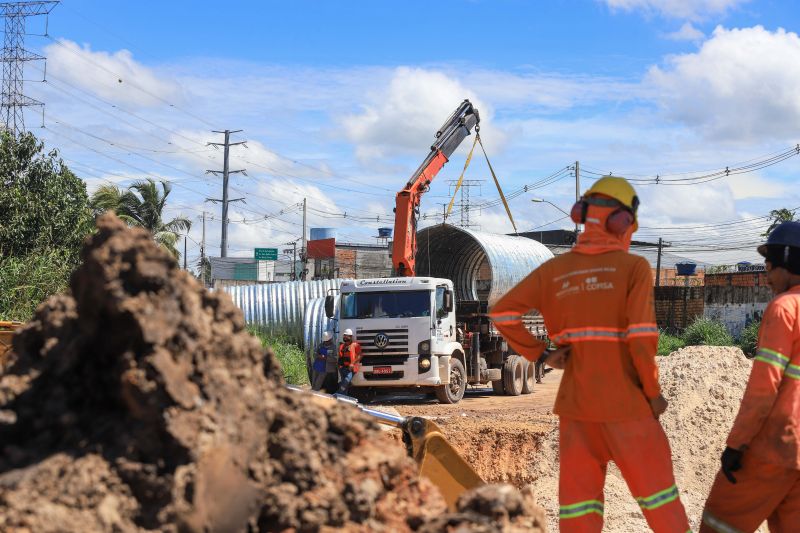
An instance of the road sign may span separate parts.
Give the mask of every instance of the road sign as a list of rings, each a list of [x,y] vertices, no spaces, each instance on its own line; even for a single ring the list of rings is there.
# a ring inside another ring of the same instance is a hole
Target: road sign
[[[277,248],[254,248],[254,258],[257,260],[266,260],[273,261],[277,260]]]

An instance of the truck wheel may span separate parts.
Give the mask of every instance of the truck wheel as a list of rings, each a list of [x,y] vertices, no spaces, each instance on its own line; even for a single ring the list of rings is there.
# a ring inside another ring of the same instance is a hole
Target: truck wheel
[[[492,388],[495,395],[504,395],[505,393],[504,387],[502,379],[494,381],[491,381]]]
[[[522,358],[523,368],[523,381],[522,394],[530,394],[533,392],[536,378],[535,373],[536,371],[534,363]]]
[[[522,392],[524,379],[522,359],[517,355],[511,355],[505,360],[503,371],[503,381],[506,394],[512,396],[519,396]]]
[[[447,385],[441,385],[435,389],[437,400],[443,404],[454,404],[459,402],[463,397],[466,387],[466,375],[464,367],[460,360],[451,357],[450,364],[450,383]]]

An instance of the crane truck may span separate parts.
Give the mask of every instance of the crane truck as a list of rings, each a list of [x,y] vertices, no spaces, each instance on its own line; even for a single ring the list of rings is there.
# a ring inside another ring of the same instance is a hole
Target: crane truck
[[[473,129],[479,131],[480,116],[469,100],[465,100],[438,130],[429,154],[396,196],[395,219],[392,261],[396,276],[389,278],[367,279],[342,281],[338,295],[328,295],[325,304],[326,316],[333,319],[338,313],[338,332],[351,329],[362,348],[361,370],[354,376],[350,391],[355,396],[364,396],[366,391],[409,388],[433,391],[440,403],[453,404],[461,400],[468,385],[491,384],[496,393],[514,395],[532,393],[535,380],[534,365],[512,351],[487,318],[488,302],[456,300],[453,283],[450,279],[416,276],[417,224],[421,197],[452,154]]]

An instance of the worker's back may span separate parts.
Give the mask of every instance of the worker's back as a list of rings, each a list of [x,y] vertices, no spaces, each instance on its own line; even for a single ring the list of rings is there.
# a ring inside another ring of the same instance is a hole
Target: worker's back
[[[652,360],[657,342],[657,332],[652,301],[652,287],[650,266],[644,258],[620,250],[591,255],[572,252],[554,258],[540,267],[538,307],[543,315],[551,340],[559,346],[572,346],[555,405],[555,413],[580,420],[599,421],[624,420],[652,416],[630,349],[630,341],[640,342],[645,339],[652,346],[650,354],[639,353],[640,358],[650,358],[654,379],[656,375]]]

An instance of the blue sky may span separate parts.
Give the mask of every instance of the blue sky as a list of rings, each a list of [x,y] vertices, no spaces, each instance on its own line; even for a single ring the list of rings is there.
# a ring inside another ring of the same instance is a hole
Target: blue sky
[[[379,226],[390,225],[394,195],[423,158],[437,127],[463,98],[471,98],[482,113],[482,135],[506,193],[534,183],[580,160],[584,187],[604,171],[637,178],[643,202],[641,238],[670,240],[676,253],[717,264],[755,258],[752,250],[769,209],[800,206],[796,181],[800,156],[756,171],[690,185],[648,184],[650,176],[691,177],[786,150],[800,142],[800,17],[793,2],[730,0],[443,1],[137,2],[64,1],[49,16],[49,38],[29,36],[27,46],[48,56],[48,84],[27,83],[26,92],[46,103],[45,130],[35,112],[26,116],[27,125],[61,153],[91,188],[108,181],[125,185],[148,174],[174,182],[172,210],[194,220],[188,257],[197,259],[201,212],[208,211],[208,250],[214,254],[219,242],[219,207],[203,200],[220,195],[220,181],[203,170],[221,167],[221,154],[205,144],[222,140],[210,129],[242,129],[248,148],[234,148],[232,166],[249,171],[234,178],[232,195],[248,201],[231,207],[231,255],[251,255],[253,247],[281,244],[299,237],[298,201],[309,198],[311,226],[339,226],[340,239],[373,242]],[[568,210],[574,198],[574,180],[567,169],[546,185],[516,196],[510,205],[521,229],[570,227],[559,210],[529,200],[540,196]],[[435,222],[463,165],[466,146],[452,158],[423,200],[424,224]],[[484,209],[475,221],[486,231],[512,231],[501,206]],[[467,178],[490,180],[485,162],[475,159]],[[475,202],[491,201],[498,196],[490,181],[485,181]],[[31,64],[25,79],[42,78],[41,65]],[[37,21],[28,30],[41,34]]]

